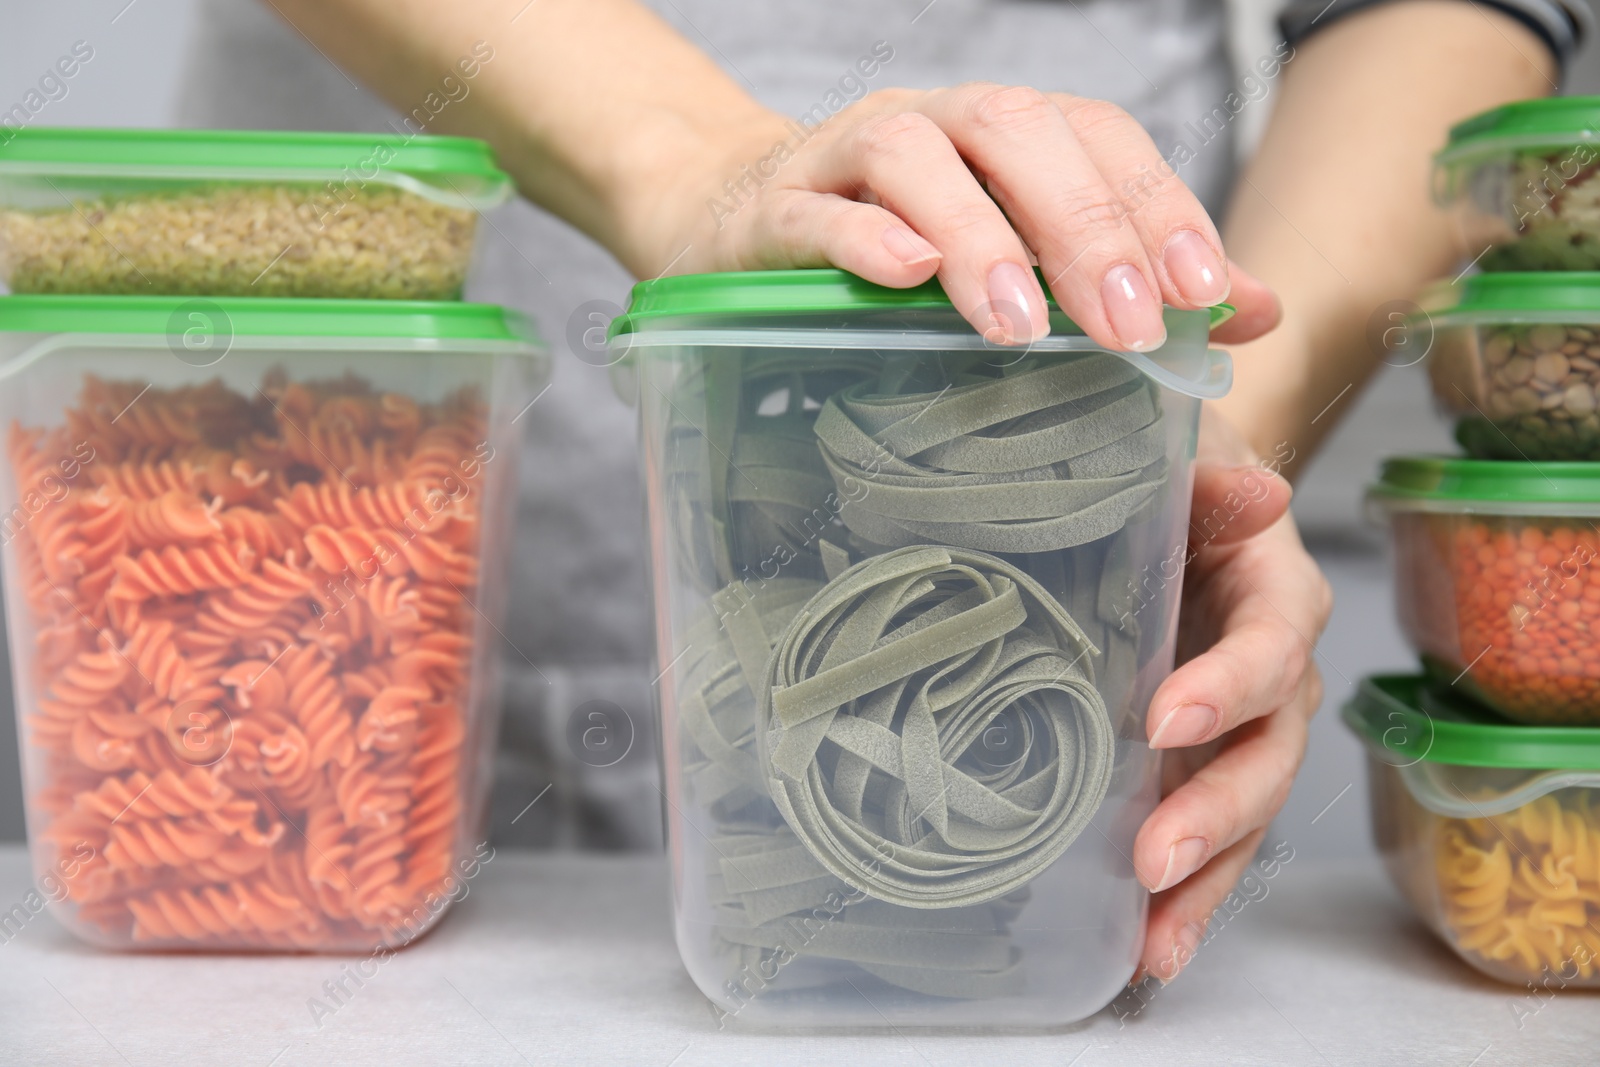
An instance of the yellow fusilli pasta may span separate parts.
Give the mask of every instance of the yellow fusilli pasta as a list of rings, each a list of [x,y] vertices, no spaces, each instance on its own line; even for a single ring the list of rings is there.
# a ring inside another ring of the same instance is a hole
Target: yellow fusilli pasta
[[[1600,975],[1600,813],[1588,790],[1567,790],[1560,799],[1552,793],[1494,818],[1446,820],[1437,839],[1436,862],[1444,921],[1453,933],[1457,948],[1490,964],[1490,970],[1508,969],[1535,979],[1544,973],[1571,974],[1586,979]]]

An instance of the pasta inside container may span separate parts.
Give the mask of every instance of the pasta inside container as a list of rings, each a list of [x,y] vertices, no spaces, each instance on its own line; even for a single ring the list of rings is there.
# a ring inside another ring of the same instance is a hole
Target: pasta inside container
[[[502,609],[515,438],[509,409],[547,369],[528,323],[503,309],[459,304],[17,296],[0,299],[0,408],[8,452],[0,482],[0,532],[32,859],[60,920],[88,941],[114,948],[347,951],[406,944],[433,926],[476,867],[497,707],[494,619]]]
[[[1444,688],[1407,675],[1366,678],[1344,712],[1344,720],[1367,744],[1373,835],[1393,881],[1420,917],[1459,957],[1488,976],[1518,986],[1600,988],[1600,739],[1586,728],[1511,725],[1491,719]]]
[[[1157,759],[1144,742],[1144,712],[1154,688],[1171,669],[1200,398],[1227,390],[1230,364],[1206,348],[1207,314],[1169,312],[1169,348],[1146,357],[1106,353],[1056,312],[1052,338],[1026,349],[990,348],[961,321],[937,286],[886,291],[834,270],[670,278],[636,287],[629,315],[613,326],[613,355],[636,380],[650,525],[667,827],[680,955],[724,1024],[764,1026],[1045,1026],[1097,1012],[1125,986],[1140,953],[1147,899],[1127,859],[1135,832],[1158,798]]]

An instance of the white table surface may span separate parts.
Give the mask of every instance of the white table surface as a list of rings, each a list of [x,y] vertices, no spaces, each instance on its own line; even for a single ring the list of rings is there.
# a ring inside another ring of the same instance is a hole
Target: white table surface
[[[83,946],[43,912],[0,946],[0,1064],[248,1065],[254,1067],[337,1064],[618,1064],[677,1067],[705,1064],[855,1064],[863,1067],[971,1065],[1356,1065],[1594,1065],[1600,1062],[1600,995],[1563,994],[1517,1026],[1518,990],[1481,979],[1438,945],[1407,913],[1374,860],[1334,864],[1299,859],[1282,869],[1264,898],[1246,905],[1204,948],[1178,983],[1158,990],[1143,1011],[1125,1020],[1108,1011],[1069,1029],[1046,1034],[850,1033],[819,1036],[717,1031],[707,1005],[683,972],[670,936],[664,863],[656,856],[617,857],[501,851],[471,884],[470,894],[433,934],[395,956],[337,1012],[316,1022],[307,1002],[352,959],[336,957],[245,957],[109,954]],[[27,895],[30,877],[23,849],[0,848],[0,902],[7,908]]]

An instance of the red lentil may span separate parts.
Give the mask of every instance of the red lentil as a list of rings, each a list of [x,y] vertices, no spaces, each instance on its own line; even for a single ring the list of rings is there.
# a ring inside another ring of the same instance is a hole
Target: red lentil
[[[1397,522],[1396,535],[1409,543],[1402,546],[1401,580],[1412,585],[1400,595],[1411,600],[1401,613],[1423,653],[1451,668],[1482,699],[1510,718],[1537,723],[1600,723],[1600,531],[1587,521],[1415,514]],[[1439,579],[1437,563],[1428,567],[1427,555],[1444,563],[1450,577],[1448,590]]]

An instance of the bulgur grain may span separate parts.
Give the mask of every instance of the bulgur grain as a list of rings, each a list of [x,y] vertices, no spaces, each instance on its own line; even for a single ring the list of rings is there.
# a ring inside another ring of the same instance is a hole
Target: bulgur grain
[[[211,185],[174,192],[109,198],[47,211],[0,210],[0,276],[15,293],[62,293],[359,298],[442,300],[459,298],[471,259],[476,219],[472,209],[447,206],[390,186],[354,191],[329,211],[319,185]]]

